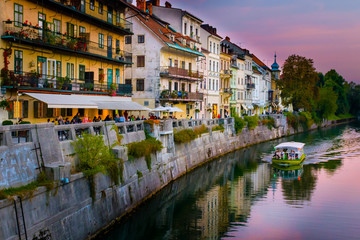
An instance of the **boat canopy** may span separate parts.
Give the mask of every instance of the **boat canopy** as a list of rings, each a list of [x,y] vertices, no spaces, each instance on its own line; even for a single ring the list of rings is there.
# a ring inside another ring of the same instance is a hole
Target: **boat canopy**
[[[282,143],[276,146],[275,149],[286,149],[284,148],[293,149],[299,149],[299,150],[303,148],[305,144],[304,143],[296,142],[285,142],[283,143]]]

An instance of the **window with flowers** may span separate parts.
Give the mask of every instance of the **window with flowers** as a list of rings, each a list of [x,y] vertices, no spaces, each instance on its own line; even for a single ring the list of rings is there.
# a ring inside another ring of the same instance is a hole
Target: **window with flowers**
[[[14,60],[15,74],[22,74],[23,70],[23,52],[21,51],[15,50],[14,53]]]

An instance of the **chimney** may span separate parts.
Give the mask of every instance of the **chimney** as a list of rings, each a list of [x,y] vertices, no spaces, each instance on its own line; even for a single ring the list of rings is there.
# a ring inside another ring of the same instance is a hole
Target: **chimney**
[[[172,6],[167,0],[165,3],[165,7],[167,8],[171,8]]]
[[[213,28],[213,33],[216,34],[217,33],[217,29],[215,28]]]
[[[137,0],[137,8],[145,12],[146,10],[146,0]]]
[[[225,39],[226,40],[230,42],[230,39],[227,35]]]
[[[148,11],[148,12],[152,17],[152,8],[153,4],[149,2],[146,3],[146,8]]]
[[[151,2],[153,6],[160,6],[160,0],[152,0]]]

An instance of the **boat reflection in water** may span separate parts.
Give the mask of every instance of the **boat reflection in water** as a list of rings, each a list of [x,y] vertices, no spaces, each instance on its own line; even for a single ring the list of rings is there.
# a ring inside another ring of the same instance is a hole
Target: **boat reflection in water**
[[[301,177],[303,173],[303,165],[300,165],[284,166],[273,163],[272,165],[274,172],[274,177],[278,177],[277,176],[284,180],[292,180],[296,179],[300,180]]]

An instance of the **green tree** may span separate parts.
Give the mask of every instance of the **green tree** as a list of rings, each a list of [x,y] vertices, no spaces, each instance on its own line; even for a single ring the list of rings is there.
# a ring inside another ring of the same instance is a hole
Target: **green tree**
[[[325,118],[326,119],[330,116],[335,115],[335,113],[338,107],[337,104],[338,95],[333,90],[331,87],[322,87],[324,88],[320,88],[319,99],[317,106],[317,110],[319,117],[323,119]]]
[[[350,88],[349,97],[350,113],[354,115],[358,115],[360,112],[360,85],[356,85],[355,83],[351,82],[349,85]]]
[[[338,108],[336,112],[336,114],[341,114],[348,113],[350,108],[349,106],[348,99],[347,95],[349,94],[350,88],[343,77],[336,72],[336,70],[332,69],[326,73],[325,76],[325,86],[328,86],[333,88],[334,92],[338,94],[337,102]]]
[[[295,111],[301,108],[308,110],[312,110],[313,102],[317,99],[318,95],[318,88],[316,85],[319,78],[318,74],[315,70],[312,59],[308,59],[304,57],[296,55],[290,55],[286,60],[283,67],[283,74],[278,83],[279,90],[281,90],[281,97],[284,104],[287,105],[292,104]]]

